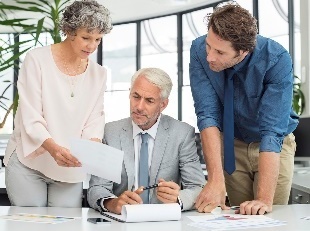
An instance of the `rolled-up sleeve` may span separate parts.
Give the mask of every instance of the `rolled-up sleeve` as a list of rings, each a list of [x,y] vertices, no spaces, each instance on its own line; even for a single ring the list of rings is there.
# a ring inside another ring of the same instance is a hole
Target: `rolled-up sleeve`
[[[265,80],[266,82],[264,95],[263,95],[259,111],[259,128],[261,136],[260,152],[274,152],[279,153],[281,152],[283,140],[287,132],[291,110],[292,104],[293,85],[292,62],[288,52],[283,52],[275,62],[273,66],[267,71]]]

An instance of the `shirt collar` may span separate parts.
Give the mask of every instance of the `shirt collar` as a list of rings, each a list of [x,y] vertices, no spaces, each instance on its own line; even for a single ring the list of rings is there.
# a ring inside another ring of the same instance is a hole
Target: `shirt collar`
[[[161,114],[160,114],[156,122],[152,127],[147,130],[143,130],[137,125],[132,121],[133,131],[133,138],[134,138],[141,133],[147,133],[155,140],[156,135],[159,124],[161,118]]]
[[[232,69],[236,70],[234,71],[239,71],[241,69],[246,65],[250,58],[251,54],[252,53],[248,53],[243,60],[239,63],[233,66]]]

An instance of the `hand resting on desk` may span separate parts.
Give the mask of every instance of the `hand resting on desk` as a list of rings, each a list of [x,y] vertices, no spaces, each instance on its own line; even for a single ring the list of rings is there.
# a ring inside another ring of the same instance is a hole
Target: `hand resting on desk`
[[[240,204],[240,209],[235,212],[236,213],[246,215],[262,215],[268,213],[272,211],[272,205],[268,205],[264,202],[261,200],[254,200],[250,201],[246,201]]]

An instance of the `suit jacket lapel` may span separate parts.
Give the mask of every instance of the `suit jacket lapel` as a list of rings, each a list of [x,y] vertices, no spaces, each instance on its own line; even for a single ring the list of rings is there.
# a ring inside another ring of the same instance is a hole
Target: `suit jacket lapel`
[[[159,168],[161,164],[165,151],[169,138],[169,132],[168,134],[169,125],[167,121],[167,117],[164,115],[162,115],[156,136],[153,152],[150,173],[150,185],[154,184],[158,174]],[[150,190],[150,198],[152,198],[152,195],[154,190]]]
[[[135,166],[134,159],[135,161],[134,152],[134,147],[132,135],[132,128],[131,119],[129,118],[128,122],[123,128],[121,135],[121,148],[124,152],[124,164],[125,170],[127,174],[128,180],[127,178],[128,186],[128,190],[132,190],[132,188],[134,184],[134,177],[135,171],[134,173]]]

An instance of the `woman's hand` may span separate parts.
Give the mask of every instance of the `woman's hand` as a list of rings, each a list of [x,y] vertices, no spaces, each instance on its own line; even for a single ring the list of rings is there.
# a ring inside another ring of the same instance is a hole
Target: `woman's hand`
[[[50,139],[45,140],[42,145],[50,154],[54,159],[59,166],[68,167],[79,167],[82,165],[81,164],[76,157],[74,157],[68,149],[58,145],[58,144],[55,143],[53,139],[49,138]]]
[[[72,155],[71,154],[69,149],[59,146],[55,150],[50,153],[59,166],[68,167],[80,167],[81,165],[77,158]]]

